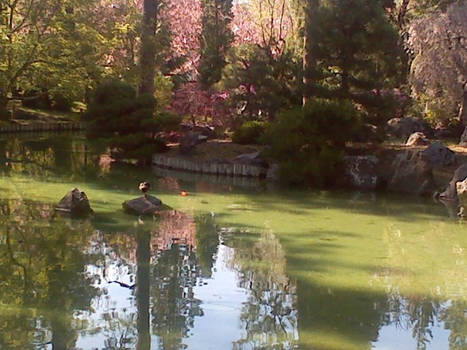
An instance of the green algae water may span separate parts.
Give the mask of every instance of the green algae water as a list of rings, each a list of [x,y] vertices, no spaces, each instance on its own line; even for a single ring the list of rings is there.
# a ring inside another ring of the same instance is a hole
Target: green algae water
[[[111,163],[98,146],[88,144],[80,135],[45,135],[0,136],[0,350],[55,349],[136,349],[140,350],[159,349],[310,349],[325,350],[467,349],[467,226],[439,204],[426,200],[351,192],[287,191],[256,180],[224,178],[178,173],[155,168],[139,168]],[[137,185],[143,179],[153,184],[152,193],[172,208],[156,218],[138,218],[122,213],[121,202],[139,195]],[[74,186],[88,194],[95,215],[88,220],[73,220],[55,215],[53,206]],[[190,194],[185,197],[179,196],[182,189]]]

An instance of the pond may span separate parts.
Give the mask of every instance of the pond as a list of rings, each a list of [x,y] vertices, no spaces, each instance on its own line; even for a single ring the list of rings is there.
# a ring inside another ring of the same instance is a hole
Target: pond
[[[107,349],[215,349],[345,349],[465,349],[467,342],[467,225],[450,216],[445,208],[429,200],[364,193],[284,190],[258,180],[221,178],[171,172],[167,170],[118,165],[109,161],[97,146],[88,144],[81,135],[33,134],[21,136],[2,135],[0,142],[0,349]],[[139,195],[137,185],[143,179],[153,183],[152,193],[174,209],[156,218],[138,218],[122,213],[121,202]],[[87,193],[96,215],[87,220],[71,220],[54,214],[54,205],[74,186]],[[180,196],[182,190],[188,191],[189,196]]]

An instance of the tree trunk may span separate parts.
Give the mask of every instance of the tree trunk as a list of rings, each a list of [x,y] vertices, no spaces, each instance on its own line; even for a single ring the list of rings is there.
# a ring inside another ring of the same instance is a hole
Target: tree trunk
[[[319,6],[319,0],[305,0],[305,29],[303,57],[303,105],[305,105],[313,94],[313,90],[312,86],[313,82],[313,73],[316,69],[316,64],[315,60],[313,56],[312,48],[314,32],[312,26],[316,25],[314,22],[315,16],[318,10]]]
[[[144,0],[144,12],[142,30],[140,58],[141,80],[141,84],[139,90],[140,94],[149,94],[153,97],[155,88],[154,86],[155,70],[155,65],[156,51],[155,40],[157,20],[157,14],[158,0]]]
[[[398,24],[400,29],[404,27],[409,4],[410,0],[403,0],[399,10],[398,16],[397,21],[398,19]]]

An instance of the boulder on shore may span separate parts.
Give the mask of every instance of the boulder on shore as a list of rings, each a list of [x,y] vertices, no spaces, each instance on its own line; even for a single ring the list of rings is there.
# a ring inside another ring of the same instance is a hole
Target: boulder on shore
[[[55,210],[59,212],[68,214],[72,216],[82,217],[94,213],[90,206],[89,201],[85,193],[79,190],[78,188],[74,188],[64,196],[56,206]]]
[[[344,158],[346,181],[349,186],[368,191],[375,190],[378,184],[378,168],[379,160],[374,156],[346,156]]]
[[[406,143],[406,146],[420,146],[429,145],[430,143],[429,139],[428,139],[424,133],[420,132],[416,132],[412,134],[411,134]]]
[[[150,195],[145,195],[147,196],[142,196],[122,203],[122,208],[123,206],[124,211],[130,214],[141,215],[153,215],[157,211],[161,210],[163,206],[162,201],[155,197]]]
[[[435,142],[425,149],[422,154],[424,159],[428,162],[435,167],[439,167],[450,166],[456,164],[456,154],[442,143],[440,142]]]
[[[395,159],[392,165],[393,173],[387,185],[387,190],[393,192],[398,192],[417,195],[431,195],[435,189],[435,184],[433,174],[433,166],[428,162],[424,158],[421,151],[415,151],[409,150],[398,155]]]
[[[410,135],[416,132],[421,132],[430,137],[434,136],[433,135],[433,131],[431,127],[423,119],[410,117],[405,117],[401,118],[394,118],[390,119],[387,123],[387,129],[388,133],[396,137],[407,139]]]
[[[454,201],[458,200],[458,198],[457,183],[462,182],[467,179],[467,162],[456,169],[452,178],[444,192],[443,192],[439,195],[441,199],[450,200],[454,200]]]

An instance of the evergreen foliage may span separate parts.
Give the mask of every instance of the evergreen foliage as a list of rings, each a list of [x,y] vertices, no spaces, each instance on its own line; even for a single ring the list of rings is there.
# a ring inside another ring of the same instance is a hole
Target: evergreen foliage
[[[166,112],[155,114],[156,102],[153,96],[146,94],[136,96],[136,90],[130,85],[121,81],[111,80],[99,86],[95,92],[85,117],[89,123],[89,129],[90,135],[105,138],[112,150],[115,156],[127,158],[139,158],[146,159],[156,152],[165,149],[165,144],[163,140],[156,137],[156,133],[163,131],[168,131],[176,129],[181,121],[179,117]]]
[[[307,29],[313,39],[309,49],[315,63],[312,86],[314,95],[329,98],[350,99],[368,108],[384,106],[384,96],[378,93],[382,90],[393,88],[403,81],[406,71],[404,67],[404,55],[395,26],[390,22],[385,10],[385,1],[379,0],[322,0],[312,23],[309,23]]]
[[[205,89],[209,89],[222,78],[222,70],[226,64],[226,58],[227,52],[230,47],[234,37],[230,25],[233,16],[232,11],[232,0],[202,0],[202,30],[200,36],[200,61],[198,69],[199,71],[199,81]]]
[[[270,155],[280,164],[280,177],[287,184],[306,184],[319,187],[333,185],[340,178],[341,164],[346,142],[351,141],[358,134],[361,123],[361,117],[351,102],[343,100],[312,99],[303,107],[297,107],[281,113],[268,131],[267,137],[270,145]]]
[[[239,127],[235,130],[232,139],[233,142],[239,144],[256,144],[261,143],[263,137],[265,133],[267,127],[267,123],[259,121],[253,120],[255,121],[249,121],[245,122]]]
[[[242,45],[231,50],[229,54],[229,63],[224,70],[222,82],[223,87],[231,92],[230,101],[240,112],[241,117],[250,119],[260,117],[267,118],[272,120],[281,109],[288,108],[299,103],[301,96],[301,62],[295,58],[291,52],[286,51],[279,55],[274,55],[269,48],[264,48],[254,45]]]

